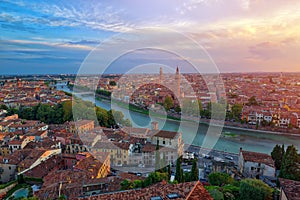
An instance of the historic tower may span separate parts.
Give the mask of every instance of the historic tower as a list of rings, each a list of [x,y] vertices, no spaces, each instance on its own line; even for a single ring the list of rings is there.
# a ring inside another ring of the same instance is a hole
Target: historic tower
[[[159,80],[159,84],[162,84],[163,80],[163,72],[162,67],[160,67],[160,71]]]
[[[175,77],[176,89],[175,87],[176,91],[176,94],[177,98],[181,97],[180,86],[180,78],[179,69],[177,65]]]

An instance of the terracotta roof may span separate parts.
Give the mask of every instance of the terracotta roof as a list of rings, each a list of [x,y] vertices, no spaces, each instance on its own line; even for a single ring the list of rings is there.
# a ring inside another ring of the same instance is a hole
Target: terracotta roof
[[[103,161],[105,161],[107,157],[105,159],[104,157],[105,155],[108,156],[110,155],[107,153],[106,152],[104,156],[103,154],[103,158],[100,158],[103,160],[99,160],[92,156],[88,156],[85,158],[77,162],[78,163],[74,166],[74,170],[78,170],[85,171],[91,176],[91,178],[97,177],[99,170],[102,166],[103,165]]]
[[[158,137],[167,138],[173,139],[176,138],[177,134],[180,134],[177,132],[170,131],[160,130],[159,132],[154,135],[154,136]]]
[[[30,167],[40,156],[44,154],[46,150],[38,149],[33,150],[31,149],[20,149],[22,150],[17,150],[12,154],[5,157],[5,159],[8,159],[8,163],[11,164],[19,165],[20,167],[25,168]]]
[[[176,200],[190,199],[193,200],[212,200],[208,192],[204,189],[203,185],[199,182],[189,182],[177,184],[169,184],[164,181],[163,182],[155,184],[151,186],[141,189],[136,189],[132,190],[122,191],[106,194],[102,194],[90,197],[80,198],[78,199],[87,200],[108,200],[106,199],[115,200],[125,199],[128,200],[137,200],[142,199],[149,200],[154,197],[161,197],[161,199],[170,199],[171,196],[176,196]]]
[[[76,125],[74,126],[78,127],[89,124],[90,123],[94,123],[94,121],[92,120],[79,120],[75,122],[70,122],[70,125]]]
[[[41,199],[54,199],[58,198],[60,184],[61,186],[61,194],[66,195],[68,199],[75,199],[83,195],[83,187],[84,185],[104,183],[108,185],[106,192],[110,192],[115,191],[120,189],[120,184],[122,180],[117,177],[109,177],[97,179],[90,179],[86,172],[81,171],[63,170],[53,171],[43,178],[44,182],[42,188],[38,191],[37,196]]]
[[[136,174],[125,173],[127,172],[123,172],[118,175],[121,179],[126,179],[131,181],[138,180],[144,180],[145,178],[145,177],[134,175]]]
[[[31,149],[40,148],[49,149],[57,145],[58,143],[59,145],[59,141],[54,141],[48,137],[45,138],[41,141],[32,141],[27,144],[24,148],[25,149]]]
[[[210,195],[208,191],[204,188],[202,184],[198,181],[197,183],[192,190],[189,195],[188,195],[186,199],[189,200],[213,200],[213,199]]]
[[[258,163],[262,163],[275,168],[274,162],[271,156],[267,154],[255,152],[251,152],[242,150],[242,154],[245,161],[255,162]]]
[[[280,185],[284,192],[287,197],[288,200],[299,200],[300,198],[300,181],[296,181],[280,178],[279,177]]]
[[[142,150],[144,152],[155,152],[156,150],[156,146],[158,146],[150,143],[145,143],[147,144],[143,145]],[[159,146],[159,151],[162,152],[173,152],[171,151],[177,152],[177,149],[173,148],[175,149],[171,148],[162,146]]]

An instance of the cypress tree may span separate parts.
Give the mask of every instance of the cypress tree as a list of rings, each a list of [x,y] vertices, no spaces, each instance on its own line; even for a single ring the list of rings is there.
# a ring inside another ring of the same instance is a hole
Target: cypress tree
[[[176,168],[175,179],[178,183],[182,183],[183,181],[183,169],[181,167],[182,159],[183,158],[179,157],[176,162]]]
[[[288,146],[288,147],[285,154],[284,154],[283,158],[280,172],[279,177],[293,180],[300,181],[300,167],[299,169],[300,158],[297,152],[297,149],[292,145],[290,146]]]
[[[192,166],[191,170],[190,181],[197,181],[199,177],[199,172],[197,164],[197,161],[195,160],[193,160]]]

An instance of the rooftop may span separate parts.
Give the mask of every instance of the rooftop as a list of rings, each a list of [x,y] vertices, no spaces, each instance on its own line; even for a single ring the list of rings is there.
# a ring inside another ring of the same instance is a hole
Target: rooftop
[[[271,156],[267,154],[255,152],[251,152],[242,150],[241,152],[242,152],[243,157],[245,161],[255,162],[258,163],[262,163],[269,166],[274,167],[275,167],[274,162]]]
[[[279,177],[280,185],[284,192],[287,197],[288,200],[299,200],[300,198],[300,181],[296,181],[280,178]]]
[[[82,198],[79,199],[86,200],[94,200],[99,199],[108,200],[106,199],[114,200],[125,199],[129,200],[146,199],[172,199],[181,200],[185,199],[192,200],[213,200],[210,195],[199,181],[197,182],[189,182],[177,184],[169,184],[164,181],[142,189],[137,189],[122,191],[106,194],[102,194],[94,196]]]
[[[157,131],[159,132],[153,135],[157,137],[168,138],[172,139],[176,138],[179,133],[177,132],[171,131],[159,130],[161,131]]]

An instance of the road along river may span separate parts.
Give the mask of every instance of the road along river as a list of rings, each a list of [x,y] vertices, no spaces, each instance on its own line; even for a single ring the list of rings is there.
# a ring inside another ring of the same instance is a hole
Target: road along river
[[[241,146],[245,150],[265,153],[270,154],[273,148],[277,144],[285,144],[285,146],[292,144],[296,146],[300,151],[300,137],[294,136],[290,136],[277,134],[263,133],[258,131],[254,131],[240,130],[233,128],[223,128],[222,135],[206,134],[209,126],[205,124],[197,124],[198,130],[195,131],[195,123],[180,123],[180,121],[171,120],[152,117],[147,115],[131,111],[129,111],[125,108],[119,106],[113,103],[113,109],[121,111],[124,113],[125,118],[129,118],[135,126],[147,128],[151,128],[151,121],[158,121],[160,129],[172,131],[178,131],[182,132],[183,140],[187,143],[191,143],[196,146],[202,146],[205,137],[205,141],[216,141],[216,143],[212,149],[233,153],[238,153]],[[104,100],[100,100],[94,99],[94,96],[74,94],[84,100],[95,102],[96,105],[102,108],[107,110],[111,109],[111,105],[110,101]],[[57,90],[62,90],[67,92],[71,92],[66,85],[57,85]]]

